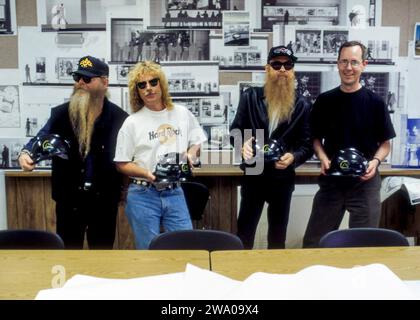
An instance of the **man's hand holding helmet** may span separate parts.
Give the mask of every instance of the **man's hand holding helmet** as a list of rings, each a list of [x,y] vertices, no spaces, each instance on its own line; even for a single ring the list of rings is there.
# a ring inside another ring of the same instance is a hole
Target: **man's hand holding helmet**
[[[245,161],[249,160],[250,159],[254,156],[253,147],[252,149],[252,144],[254,140],[254,138],[253,137],[245,141],[245,142],[242,148],[242,156]]]
[[[368,166],[364,175],[360,177],[361,180],[366,181],[374,177],[375,174],[378,169],[379,165],[380,165],[381,161],[379,158],[375,157],[370,161],[369,160]]]
[[[30,155],[28,151],[23,150],[19,155],[18,159],[20,167],[25,171],[30,171],[34,170],[35,166],[35,164]]]
[[[277,161],[273,164],[275,164],[275,168],[278,169],[282,170],[287,168],[289,166],[294,162],[294,155],[291,153],[287,152]]]

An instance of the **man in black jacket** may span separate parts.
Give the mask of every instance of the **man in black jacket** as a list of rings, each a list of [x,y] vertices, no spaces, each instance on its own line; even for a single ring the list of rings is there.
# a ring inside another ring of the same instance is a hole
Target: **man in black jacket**
[[[118,132],[128,114],[116,105],[110,102],[106,97],[107,93],[109,69],[107,64],[94,57],[88,56],[79,59],[78,70],[72,74],[75,81],[74,90],[69,101],[52,109],[50,118],[46,124],[40,131],[37,136],[53,133],[68,141],[70,146],[68,160],[57,157],[52,158],[52,197],[56,203],[57,233],[61,236],[67,249],[81,249],[83,245],[86,232],[89,249],[112,249],[115,237],[116,219],[122,184],[122,175],[117,171],[113,160]],[[34,169],[35,165],[32,159],[31,149],[36,137],[24,147],[19,156],[19,163],[23,170],[30,171]]]
[[[281,46],[271,48],[265,69],[266,77],[264,88],[250,88],[242,94],[236,115],[230,129],[232,135],[235,139],[246,139],[242,149],[242,157],[246,162],[254,157],[256,146],[261,148],[269,143],[269,139],[276,139],[284,151],[276,161],[264,162],[264,168],[261,174],[253,175],[251,170],[246,170],[241,183],[241,202],[238,220],[238,235],[249,250],[253,247],[256,229],[263,209],[264,203],[268,202],[268,248],[284,248],[292,193],[294,189],[295,168],[310,158],[313,153],[311,144],[309,124],[308,120],[311,106],[307,100],[296,96],[294,66],[297,59],[289,48]],[[257,141],[258,129],[263,130],[263,141]],[[247,129],[252,131],[252,138],[248,139],[245,134]]]

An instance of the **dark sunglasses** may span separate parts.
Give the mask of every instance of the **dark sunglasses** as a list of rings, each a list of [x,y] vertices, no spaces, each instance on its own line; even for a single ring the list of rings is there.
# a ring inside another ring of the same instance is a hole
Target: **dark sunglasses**
[[[145,89],[147,85],[148,82],[149,84],[149,85],[153,87],[157,86],[158,82],[159,82],[159,78],[155,78],[148,81],[144,81],[140,82],[137,83],[137,87],[140,89]]]
[[[294,63],[292,61],[288,61],[283,63],[278,61],[274,61],[270,63],[270,66],[275,70],[280,70],[282,67],[283,66],[285,70],[290,70],[294,67]]]
[[[73,74],[73,78],[75,82],[79,82],[81,78],[82,80],[83,78],[84,83],[88,84],[89,83],[90,83],[93,78],[99,77],[100,76],[93,77],[83,76],[79,74]]]

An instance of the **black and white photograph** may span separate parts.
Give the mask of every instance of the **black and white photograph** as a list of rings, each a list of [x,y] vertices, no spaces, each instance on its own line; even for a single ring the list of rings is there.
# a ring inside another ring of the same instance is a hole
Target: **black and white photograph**
[[[4,142],[0,143],[0,169],[6,169],[10,168],[10,145],[8,145],[3,141]],[[5,139],[0,139],[0,140],[4,140]]]
[[[37,0],[38,20],[41,25],[41,30],[45,32],[54,31],[106,31],[106,13],[108,8],[116,5],[120,6],[125,5],[136,5],[136,0],[109,0],[105,1],[91,0]]]
[[[150,30],[146,31],[136,31],[131,34],[132,42],[125,42],[125,48],[120,48],[118,41],[117,43],[112,40],[114,49],[111,55],[113,62],[135,63],[139,61],[150,60],[158,62],[165,61],[196,61],[209,60],[209,31],[203,30],[159,30],[153,31]]]
[[[173,29],[222,29],[223,11],[234,10],[245,10],[245,0],[175,0],[154,0],[150,2],[150,25],[147,29]]]
[[[346,30],[324,30],[323,33],[324,33],[323,40],[323,56],[327,57],[330,56],[337,58],[338,56],[338,52],[341,45],[348,40],[348,31]]]
[[[38,118],[36,117],[27,117],[25,121],[25,136],[28,137],[34,137],[40,129],[38,123]]]
[[[238,86],[236,85],[221,85],[220,88],[220,96],[222,96],[223,105],[227,108],[227,116],[228,126],[230,126],[233,121],[236,114],[237,109],[239,101],[239,97]]]
[[[0,36],[3,35],[11,35],[15,34],[16,30],[16,11],[15,0],[3,0],[1,1],[0,2]]]
[[[19,89],[17,85],[0,85],[0,128],[18,128],[21,126],[20,121],[20,112],[19,93]]]
[[[175,103],[181,104],[185,106],[197,119],[200,123],[200,104],[201,106],[200,98],[174,98],[173,101]]]
[[[334,27],[328,26],[302,26],[288,25],[283,27],[275,26],[273,34],[273,45],[286,44],[291,47],[300,61],[335,63],[338,55],[338,50],[342,43],[346,41],[356,40],[365,44],[368,50],[368,60],[370,64],[395,64],[399,50],[399,27],[369,27],[361,29],[338,26]]]
[[[146,41],[145,37],[141,35],[143,30],[143,19],[137,18],[111,18],[110,29],[111,29],[109,33],[111,38],[111,62],[118,62],[126,63],[130,62],[135,63],[138,61],[144,60],[142,54],[144,42]]]
[[[212,34],[210,37],[210,50],[211,60],[218,61],[220,70],[250,71],[251,70],[263,70],[266,63],[266,58],[268,54],[268,36],[264,34],[251,34],[250,41],[250,45],[247,47],[239,47],[233,46],[229,47],[225,47],[223,43],[222,35],[216,34]]]
[[[296,56],[319,56],[323,50],[321,50],[322,42],[321,35],[322,31],[314,29],[312,30],[296,29],[293,50]]]
[[[207,62],[202,62],[162,62],[161,65],[167,77],[169,85],[169,90],[172,96],[184,97],[185,96],[219,96],[219,82],[218,63],[213,61]]]
[[[63,81],[72,82],[73,80],[72,73],[77,70],[79,58],[75,57],[71,58],[65,57],[58,57],[56,61],[56,65],[57,77],[58,81]]]
[[[18,156],[24,145],[27,143],[28,139],[26,138],[10,137],[12,138],[0,138],[0,158],[1,160],[0,165],[0,169],[9,169],[20,168],[18,161]]]
[[[261,31],[273,31],[273,25],[305,25],[328,26],[346,26],[358,28],[363,28],[369,26],[376,26],[380,25],[380,6],[376,0],[325,0],[321,2],[310,0],[264,0],[261,9]]]
[[[46,80],[46,58],[44,57],[36,57],[35,74],[35,82],[45,82]]]
[[[132,66],[133,65],[117,65],[116,70],[116,78],[118,82],[121,82],[127,84],[128,82],[128,75]]]
[[[200,116],[199,120],[200,124],[227,124],[227,119],[228,113],[227,106],[224,105],[222,97],[219,97],[212,98],[204,98],[200,99]]]
[[[223,40],[224,46],[249,46],[250,42],[250,16],[249,12],[241,11],[224,11],[223,14]]]

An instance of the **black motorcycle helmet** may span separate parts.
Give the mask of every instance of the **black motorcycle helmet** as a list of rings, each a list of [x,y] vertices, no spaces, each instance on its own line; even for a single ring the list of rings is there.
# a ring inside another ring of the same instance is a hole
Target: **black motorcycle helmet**
[[[328,175],[333,176],[359,177],[365,174],[366,170],[368,166],[368,162],[364,156],[361,152],[354,148],[345,148],[347,149],[342,149],[332,158],[330,168],[327,172]]]
[[[275,139],[269,139],[267,144],[265,144],[262,148],[258,143],[258,141],[256,141],[255,146],[255,156],[258,157],[263,157],[265,162],[271,162],[278,161],[280,158],[285,152],[284,144],[280,141]]]
[[[47,134],[49,135],[38,136],[34,139],[36,139],[32,147],[31,153],[32,155],[31,157],[34,163],[37,163],[44,160],[50,159],[55,156],[59,157],[63,159],[68,159],[69,147],[69,143],[65,140],[61,138],[58,134]]]
[[[174,152],[168,153],[160,157],[155,169],[154,175],[156,176],[156,182],[163,182],[168,183],[182,181],[186,179],[191,176],[191,170],[186,155]]]

